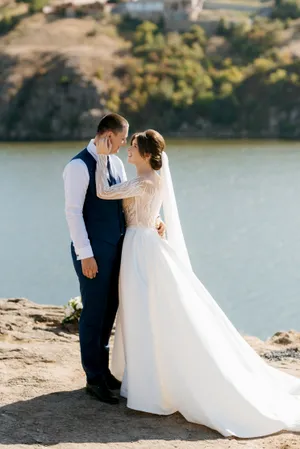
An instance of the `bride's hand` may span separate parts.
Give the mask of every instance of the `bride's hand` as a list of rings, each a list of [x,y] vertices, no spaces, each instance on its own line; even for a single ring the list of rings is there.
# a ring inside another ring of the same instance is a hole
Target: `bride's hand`
[[[96,143],[97,154],[109,155],[112,149],[112,143],[109,137],[102,137],[104,138],[99,138]]]

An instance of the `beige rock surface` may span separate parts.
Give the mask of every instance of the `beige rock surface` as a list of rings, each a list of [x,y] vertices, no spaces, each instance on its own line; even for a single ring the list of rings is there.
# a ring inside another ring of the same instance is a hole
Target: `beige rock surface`
[[[105,405],[86,395],[84,389],[85,380],[80,363],[78,336],[72,329],[63,328],[60,323],[63,317],[63,308],[52,306],[41,306],[24,299],[0,300],[0,448],[23,449],[34,449],[50,447],[54,449],[94,449],[98,448],[115,449],[121,448],[136,449],[195,449],[300,449],[300,435],[285,433],[270,437],[248,440],[225,439],[209,429],[186,422],[179,413],[168,417],[159,417],[126,409],[125,400],[118,406]],[[280,332],[267,342],[263,342],[253,336],[245,339],[261,354],[272,351],[283,351],[300,348],[300,332]],[[300,361],[295,350],[296,358],[286,358],[272,362],[274,366],[300,377]]]

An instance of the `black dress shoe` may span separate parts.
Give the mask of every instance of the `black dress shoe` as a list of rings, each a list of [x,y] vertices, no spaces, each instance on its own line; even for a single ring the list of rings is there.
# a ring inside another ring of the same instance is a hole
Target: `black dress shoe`
[[[109,371],[106,377],[106,381],[107,385],[110,390],[120,390],[121,386],[121,382],[114,377],[111,373],[110,371]]]
[[[108,387],[106,382],[102,380],[102,382],[96,385],[92,385],[87,383],[86,388],[87,393],[88,393],[94,396],[102,402],[110,404],[117,404],[119,403],[119,399]]]

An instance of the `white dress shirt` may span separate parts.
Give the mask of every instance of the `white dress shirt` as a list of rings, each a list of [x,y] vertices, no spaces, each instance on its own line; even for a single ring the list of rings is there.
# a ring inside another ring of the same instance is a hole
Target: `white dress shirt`
[[[93,257],[93,251],[88,236],[83,216],[83,209],[86,193],[90,179],[88,169],[85,163],[80,159],[76,159],[69,162],[65,168],[63,174],[65,197],[65,212],[71,238],[74,245],[75,251],[78,260]],[[120,176],[121,182],[127,181],[127,179],[124,166],[121,160],[115,155],[111,155],[110,158],[112,174]],[[88,145],[87,149],[97,162],[97,153],[93,138]]]

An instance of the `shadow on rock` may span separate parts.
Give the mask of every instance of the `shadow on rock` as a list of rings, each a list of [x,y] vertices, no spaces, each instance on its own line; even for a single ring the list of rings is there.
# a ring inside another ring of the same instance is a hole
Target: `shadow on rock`
[[[127,409],[124,400],[117,406],[104,404],[86,395],[84,390],[52,393],[24,401],[20,401],[0,408],[0,444],[39,444],[51,445],[62,443],[90,443],[129,442],[143,440],[183,440],[187,441],[208,440],[215,440],[221,438],[219,434],[207,428],[189,423],[179,413],[169,416],[160,416],[137,412]]]

